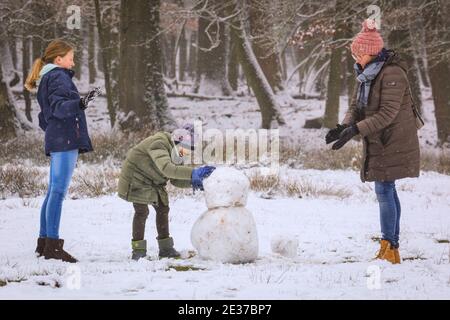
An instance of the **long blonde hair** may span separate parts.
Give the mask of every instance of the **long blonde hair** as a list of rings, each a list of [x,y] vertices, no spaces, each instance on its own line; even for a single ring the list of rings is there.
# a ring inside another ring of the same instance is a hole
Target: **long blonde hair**
[[[58,56],[63,57],[70,51],[73,50],[73,46],[69,43],[59,39],[55,39],[46,48],[43,56],[36,59],[33,64],[32,68],[27,78],[24,86],[27,90],[31,91],[37,87],[36,82],[39,78],[40,72],[46,63],[52,63]]]

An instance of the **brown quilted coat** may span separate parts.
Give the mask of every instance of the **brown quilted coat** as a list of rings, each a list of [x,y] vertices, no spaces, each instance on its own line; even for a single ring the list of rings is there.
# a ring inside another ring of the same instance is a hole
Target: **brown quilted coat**
[[[363,140],[363,154],[361,166],[361,181],[391,181],[407,177],[418,177],[420,170],[420,150],[414,114],[412,108],[412,98],[410,94],[409,85],[406,73],[407,68],[405,62],[394,52],[388,59],[380,72],[373,81],[369,95],[368,106],[362,111],[358,110],[356,103],[356,89],[353,96],[351,105],[345,116],[343,123],[348,124],[356,123]]]

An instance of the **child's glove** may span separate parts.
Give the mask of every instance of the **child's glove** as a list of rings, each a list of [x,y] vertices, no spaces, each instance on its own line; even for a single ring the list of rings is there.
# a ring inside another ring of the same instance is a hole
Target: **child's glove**
[[[339,139],[339,137],[342,131],[348,127],[347,123],[342,125],[337,123],[336,128],[330,129],[326,136],[326,144],[328,144]]]
[[[197,168],[193,169],[191,179],[191,183],[193,187],[194,191],[197,190],[204,190],[203,187],[203,179],[209,176],[216,168],[213,166],[204,166]]]
[[[100,87],[97,87],[92,90],[90,90],[86,96],[81,98],[80,101],[80,107],[83,111],[84,110],[88,107],[89,103],[95,99],[95,98],[101,94],[101,92]]]
[[[333,150],[337,150],[344,146],[346,143],[359,133],[359,130],[356,124],[354,124],[349,127],[343,130],[340,135],[339,140],[335,143],[333,144],[332,148]]]

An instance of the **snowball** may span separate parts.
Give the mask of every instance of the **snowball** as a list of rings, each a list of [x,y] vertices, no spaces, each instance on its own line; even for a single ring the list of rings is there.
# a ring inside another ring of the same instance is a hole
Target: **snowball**
[[[273,252],[281,255],[286,257],[293,258],[297,256],[297,252],[299,244],[298,240],[295,237],[291,236],[280,235],[275,237],[271,240],[271,248]]]
[[[242,172],[236,169],[227,167],[219,167],[207,178],[203,182],[206,204],[209,209],[213,209],[219,207],[244,206],[246,205],[248,193],[250,187],[250,183],[246,175]]]
[[[220,208],[209,210],[202,214],[193,226],[191,233],[191,240],[194,247],[198,252],[201,258],[226,263],[245,263],[254,261],[258,255],[258,241],[256,225],[252,215],[250,211],[243,207],[230,207],[228,208]]]

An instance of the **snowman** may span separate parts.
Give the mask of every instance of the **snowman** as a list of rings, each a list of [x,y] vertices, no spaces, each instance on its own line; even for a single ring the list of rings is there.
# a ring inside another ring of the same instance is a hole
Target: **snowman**
[[[205,199],[208,210],[201,215],[193,226],[191,233],[191,240],[200,257],[204,259],[218,261],[224,263],[246,263],[254,261],[258,255],[258,239],[256,225],[251,212],[245,208],[250,185],[249,181],[245,174],[235,168],[219,167],[207,178],[203,182]]]

